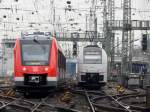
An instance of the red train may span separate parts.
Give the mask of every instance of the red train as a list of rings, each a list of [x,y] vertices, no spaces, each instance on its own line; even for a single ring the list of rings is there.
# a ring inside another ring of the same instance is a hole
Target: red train
[[[40,91],[44,92],[48,92],[52,90],[52,88],[54,88],[58,86],[59,81],[65,78],[66,60],[65,56],[63,55],[62,51],[55,38],[47,38],[46,36],[36,35],[36,37],[33,33],[33,35],[28,35],[28,37],[24,37],[16,39],[16,41],[14,51],[14,72],[15,88],[17,91],[26,93],[33,92],[40,92]]]

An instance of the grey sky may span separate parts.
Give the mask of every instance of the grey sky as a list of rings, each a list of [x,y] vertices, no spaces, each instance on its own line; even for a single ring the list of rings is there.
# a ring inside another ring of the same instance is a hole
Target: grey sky
[[[72,9],[76,9],[71,11],[65,10],[67,6],[66,0],[54,0],[54,3],[53,0],[18,0],[18,2],[15,2],[15,0],[1,0],[0,7],[0,27],[1,35],[0,33],[1,38],[7,37],[11,38],[15,38],[17,34],[19,36],[21,31],[33,31],[37,29],[42,30],[48,31],[52,31],[53,29],[53,24],[52,26],[53,20],[53,16],[54,12],[51,7],[55,7],[55,21],[57,25],[55,26],[56,30],[62,31],[65,30],[65,31],[76,30],[81,29],[81,32],[86,30],[85,29],[85,18],[88,13],[89,15],[89,9],[91,1],[92,0],[71,0],[71,5]],[[150,3],[146,0],[132,0],[132,19],[138,19],[136,20],[143,19],[150,19],[150,13],[148,12],[143,12],[146,11],[150,11],[150,7],[149,9]],[[115,0],[116,7],[116,19],[122,19],[122,9],[122,1],[124,0]],[[102,9],[98,9],[100,10],[97,10],[97,15],[99,24],[98,28],[99,32],[100,30],[102,31],[101,27],[102,21]],[[80,23],[77,25],[72,25],[71,27],[70,23]],[[101,0],[97,0],[99,6],[102,5],[100,1]],[[58,29],[58,24],[58,23],[61,23],[61,28],[60,25]],[[10,9],[3,9],[1,8],[12,8]],[[137,33],[141,34],[141,30]],[[71,22],[70,19],[75,19]],[[5,14],[6,18],[3,18]],[[28,23],[33,23],[32,25]],[[38,24],[33,24],[35,23],[40,23]],[[52,6],[52,2],[54,5]],[[19,20],[16,19],[19,18]],[[139,35],[138,38],[140,37]]]

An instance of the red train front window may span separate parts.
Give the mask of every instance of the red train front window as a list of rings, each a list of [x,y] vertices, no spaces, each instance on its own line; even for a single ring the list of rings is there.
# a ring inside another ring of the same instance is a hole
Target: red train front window
[[[23,65],[28,66],[40,66],[44,65],[45,66],[49,65],[50,47],[50,39],[49,41],[41,40],[23,40],[22,43],[22,59]]]

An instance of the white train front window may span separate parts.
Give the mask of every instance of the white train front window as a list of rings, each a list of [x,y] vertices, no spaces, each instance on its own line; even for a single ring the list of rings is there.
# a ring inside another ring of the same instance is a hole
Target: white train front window
[[[102,63],[102,61],[101,52],[95,51],[96,52],[92,51],[90,52],[84,52],[84,63],[91,64],[98,64]]]
[[[100,52],[96,52],[93,51],[89,52],[85,52],[85,55],[100,55]]]
[[[100,55],[85,55],[85,59],[89,59],[96,60],[100,60],[101,59]]]

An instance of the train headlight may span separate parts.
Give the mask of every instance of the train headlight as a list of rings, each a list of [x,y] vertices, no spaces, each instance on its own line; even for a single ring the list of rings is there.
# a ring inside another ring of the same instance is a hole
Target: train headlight
[[[45,71],[48,71],[48,68],[46,66]]]
[[[24,66],[22,70],[25,71],[27,70]]]

